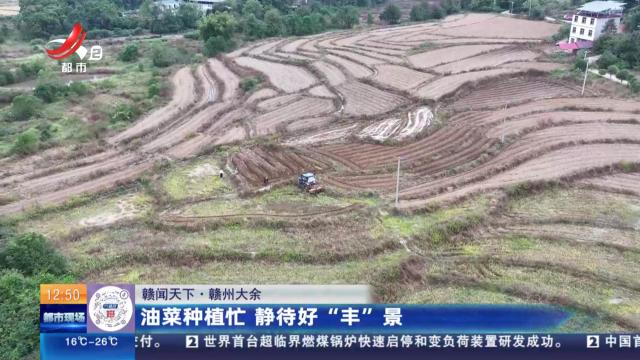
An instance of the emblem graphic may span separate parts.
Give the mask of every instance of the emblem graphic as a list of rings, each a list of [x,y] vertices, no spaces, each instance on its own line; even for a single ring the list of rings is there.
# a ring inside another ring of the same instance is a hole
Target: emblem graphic
[[[121,330],[127,326],[132,319],[133,311],[133,305],[131,295],[128,290],[115,286],[104,286],[96,291],[91,298],[88,307],[89,316],[94,325],[99,329],[106,332],[115,332]]]
[[[81,59],[86,55],[87,51],[82,45],[83,42],[87,34],[80,23],[76,23],[67,39],[56,39],[49,42],[47,46],[51,44],[61,44],[57,49],[45,49],[45,51],[50,58],[56,60],[62,60],[72,55],[77,52]]]

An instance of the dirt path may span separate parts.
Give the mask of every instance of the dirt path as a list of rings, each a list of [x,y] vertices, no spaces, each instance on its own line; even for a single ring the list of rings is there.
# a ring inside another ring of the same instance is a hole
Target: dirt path
[[[196,93],[196,81],[188,66],[177,71],[172,78],[172,84],[174,89],[172,99],[167,105],[159,109],[153,111],[128,129],[108,139],[110,143],[115,144],[138,137],[142,136],[151,131],[158,129],[169,121],[181,116],[189,107],[195,104],[197,96]]]
[[[340,208],[331,210],[299,214],[299,213],[294,214],[280,213],[248,213],[230,214],[206,216],[170,216],[162,219],[163,221],[171,223],[178,223],[182,224],[187,223],[196,223],[199,221],[210,219],[222,219],[245,218],[282,218],[301,219],[322,216],[334,216],[358,210],[365,206],[361,204],[353,204]]]

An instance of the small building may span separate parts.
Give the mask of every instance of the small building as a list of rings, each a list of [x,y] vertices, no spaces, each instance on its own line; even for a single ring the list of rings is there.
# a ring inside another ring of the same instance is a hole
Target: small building
[[[583,5],[573,16],[571,24],[569,43],[581,41],[587,41],[592,42],[599,38],[603,33],[608,22],[611,21],[615,25],[616,31],[620,31],[620,23],[623,15],[624,3],[615,1],[593,1]]]
[[[182,4],[192,4],[198,6],[203,12],[212,11],[217,3],[218,4],[225,2],[225,0],[157,0],[156,4],[165,8],[172,9],[176,9]]]
[[[159,6],[168,9],[175,9],[179,7],[181,3],[181,1],[179,0],[158,0],[154,3]]]
[[[214,10],[215,6],[218,4],[225,2],[225,0],[182,0],[186,3],[190,3],[199,6],[202,11],[205,12]]]

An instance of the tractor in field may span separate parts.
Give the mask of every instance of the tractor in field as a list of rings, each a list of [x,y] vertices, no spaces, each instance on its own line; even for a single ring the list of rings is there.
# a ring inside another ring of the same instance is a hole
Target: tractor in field
[[[318,182],[316,177],[314,173],[308,172],[301,174],[298,178],[298,187],[311,194],[317,194],[325,190]]]

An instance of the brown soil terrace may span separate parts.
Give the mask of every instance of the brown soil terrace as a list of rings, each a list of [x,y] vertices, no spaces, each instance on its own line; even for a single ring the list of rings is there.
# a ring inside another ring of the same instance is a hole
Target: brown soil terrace
[[[9,201],[0,206],[0,216],[19,212],[34,207],[60,204],[78,195],[105,191],[136,179],[152,168],[158,159],[190,159],[216,146],[263,137],[274,137],[278,144],[271,146],[249,145],[229,155],[228,164],[241,191],[257,191],[266,176],[274,183],[289,182],[302,170],[316,170],[324,183],[338,191],[375,191],[385,195],[395,190],[395,164],[401,157],[402,167],[400,209],[414,209],[524,182],[572,179],[589,186],[638,194],[640,190],[637,173],[590,177],[591,170],[627,163],[640,163],[640,102],[589,91],[583,98],[573,84],[551,79],[548,73],[563,66],[550,61],[546,54],[551,45],[544,40],[556,32],[559,25],[510,18],[491,14],[456,15],[436,23],[322,34],[292,39],[270,39],[246,46],[220,58],[209,59],[193,70],[188,67],[176,70],[171,79],[173,98],[164,106],[145,115],[131,127],[108,138],[107,144],[94,154],[49,153],[15,161],[0,173],[0,195]],[[263,79],[261,88],[245,95],[239,86],[242,79],[257,74]]]

